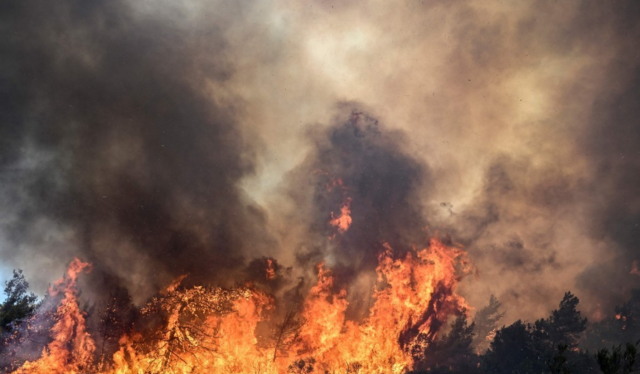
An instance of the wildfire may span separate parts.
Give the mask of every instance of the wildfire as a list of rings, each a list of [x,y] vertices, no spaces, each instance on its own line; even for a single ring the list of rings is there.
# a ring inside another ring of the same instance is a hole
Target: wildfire
[[[54,296],[60,294],[64,296],[56,312],[57,321],[51,330],[52,342],[45,347],[39,360],[25,363],[16,373],[78,373],[89,367],[92,361],[95,348],[94,342],[87,331],[83,312],[79,308],[76,296],[76,291],[77,278],[82,271],[90,271],[91,265],[83,262],[76,258],[69,266],[66,275],[55,283],[49,290],[49,295]]]
[[[404,373],[412,369],[416,360],[428,360],[426,349],[436,337],[440,327],[451,315],[469,307],[455,291],[459,278],[469,270],[464,251],[433,239],[426,248],[412,250],[401,256],[387,243],[381,245],[376,271],[377,281],[372,293],[372,303],[367,316],[361,320],[347,319],[349,305],[346,289],[338,288],[331,271],[323,262],[318,265],[315,284],[292,305],[278,301],[276,296],[268,294],[261,288],[250,284],[232,289],[203,286],[185,287],[183,282],[187,275],[180,276],[141,309],[138,325],[120,337],[113,357],[105,357],[103,343],[101,357],[97,357],[95,339],[88,331],[85,316],[77,301],[77,280],[82,271],[90,271],[90,265],[75,259],[70,265],[66,275],[54,284],[48,293],[63,296],[55,313],[55,319],[50,338],[39,359],[23,363],[15,373],[34,374],[94,372],[102,374],[203,373],[245,373],[258,374],[295,373]],[[341,180],[331,179],[342,189],[343,199],[340,215],[328,221],[343,235],[352,223],[350,206],[351,201]],[[264,283],[276,281],[278,275],[275,260],[266,259]]]
[[[411,369],[416,355],[437,335],[437,328],[451,313],[465,307],[464,299],[454,293],[460,266],[465,264],[463,251],[445,245],[434,239],[427,248],[411,252],[398,259],[390,246],[384,244],[377,269],[378,282],[374,291],[374,302],[367,318],[361,321],[349,321],[345,315],[348,305],[346,290],[334,291],[334,277],[322,263],[317,267],[317,280],[298,309],[289,310],[281,320],[270,321],[276,316],[274,298],[250,287],[228,290],[198,286],[187,288],[180,285],[180,278],[141,309],[144,316],[162,316],[164,322],[155,332],[144,336],[140,333],[120,337],[120,348],[107,364],[95,365],[95,344],[86,327],[84,314],[78,306],[76,281],[81,272],[90,269],[89,265],[76,259],[71,264],[65,277],[55,283],[50,292],[64,295],[56,314],[58,320],[51,331],[51,343],[46,346],[40,359],[24,363],[16,373],[72,373],[89,372],[117,374],[134,373],[318,373],[334,372],[367,373],[402,373]],[[259,324],[272,324],[273,336],[261,336],[257,333]]]
[[[329,222],[331,225],[337,228],[338,232],[342,233],[346,232],[349,228],[352,222],[350,203],[351,205],[351,199],[347,198],[341,207],[340,215],[334,216],[333,211],[331,214],[331,218],[332,218]]]

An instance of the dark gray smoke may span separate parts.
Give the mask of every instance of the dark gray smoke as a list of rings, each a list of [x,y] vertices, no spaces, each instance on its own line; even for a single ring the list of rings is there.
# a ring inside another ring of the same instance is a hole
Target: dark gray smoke
[[[309,229],[308,241],[302,244],[297,254],[297,261],[306,265],[326,261],[336,274],[339,282],[350,282],[363,271],[371,271],[375,269],[383,243],[387,243],[400,255],[414,246],[425,245],[427,222],[421,210],[420,195],[428,185],[429,170],[426,164],[414,158],[405,151],[407,140],[405,133],[390,129],[354,104],[342,104],[331,126],[311,129],[309,135],[315,148],[304,162],[290,176],[290,194],[297,201],[299,218]],[[328,221],[341,215],[341,207],[348,199],[350,208],[352,223],[345,232],[341,232]]]
[[[30,258],[56,264],[68,262],[74,254],[97,265],[97,273],[115,274],[132,282],[154,288],[176,275],[189,273],[193,282],[220,280],[242,264],[248,248],[259,252],[270,240],[264,229],[265,214],[239,191],[238,181],[253,170],[251,140],[239,131],[236,115],[242,111],[242,102],[217,97],[233,70],[225,55],[226,47],[219,25],[189,24],[186,14],[174,13],[170,17],[149,17],[122,1],[71,0],[62,2],[12,1],[0,3],[0,54],[0,152],[1,204],[4,216],[3,235],[10,239],[0,253],[5,259]],[[55,235],[64,235],[75,247],[55,247]],[[55,278],[44,269],[44,279]]]

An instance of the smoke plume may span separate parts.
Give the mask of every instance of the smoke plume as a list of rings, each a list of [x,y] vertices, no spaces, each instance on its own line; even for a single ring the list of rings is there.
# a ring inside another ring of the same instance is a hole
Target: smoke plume
[[[465,247],[479,274],[463,281],[461,292],[473,307],[484,305],[492,293],[507,306],[506,324],[518,318],[534,319],[547,314],[568,289],[580,297],[584,315],[596,319],[608,313],[639,284],[631,265],[640,259],[640,153],[639,109],[640,57],[637,53],[639,5],[634,2],[404,2],[313,1],[305,4],[285,0],[265,3],[208,1],[158,2],[64,0],[51,3],[28,0],[0,4],[0,51],[0,255],[5,268],[23,268],[32,285],[41,293],[76,255],[94,264],[94,289],[105,283],[127,287],[138,303],[176,277],[188,273],[190,282],[226,285],[237,281],[271,260],[290,278],[310,274],[319,260],[333,268],[339,285],[368,286],[383,242],[401,254],[435,233]]]

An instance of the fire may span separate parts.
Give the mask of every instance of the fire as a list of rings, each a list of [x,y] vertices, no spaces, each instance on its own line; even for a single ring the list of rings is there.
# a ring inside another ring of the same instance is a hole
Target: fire
[[[338,232],[342,233],[346,232],[349,228],[352,222],[350,203],[351,205],[351,199],[347,197],[341,207],[340,215],[334,216],[333,211],[331,214],[332,219],[329,222],[330,224],[338,229]]]
[[[436,335],[438,327],[455,311],[466,307],[464,300],[454,292],[461,268],[467,265],[462,251],[433,239],[428,247],[397,257],[389,245],[383,245],[376,271],[378,279],[368,317],[359,322],[346,319],[348,304],[346,289],[336,291],[332,272],[323,263],[317,266],[317,280],[297,310],[289,310],[281,320],[276,319],[275,299],[250,286],[229,290],[199,286],[187,288],[181,285],[182,277],[153,299],[142,310],[143,316],[162,316],[164,323],[148,336],[139,333],[121,337],[119,349],[108,363],[96,364],[94,340],[87,331],[84,314],[78,306],[76,281],[81,272],[90,269],[89,265],[76,259],[72,262],[66,275],[53,286],[50,292],[65,294],[57,311],[57,321],[51,332],[52,341],[44,350],[40,359],[24,364],[16,373],[69,373],[92,372],[108,374],[143,373],[318,373],[332,372],[385,373],[404,373],[412,368],[413,362]],[[273,335],[259,334],[260,324],[272,325]]]
[[[276,272],[273,260],[271,259],[267,259],[266,278],[266,280],[271,280],[275,279],[276,275]]]
[[[70,265],[66,275],[49,290],[51,295],[64,295],[56,312],[56,322],[51,330],[51,342],[45,347],[40,358],[23,364],[16,372],[33,374],[94,372],[103,374],[202,373],[256,373],[265,374],[288,373],[405,373],[413,368],[415,360],[428,360],[425,351],[449,316],[468,307],[463,299],[455,291],[459,277],[470,270],[463,250],[432,239],[426,248],[412,250],[400,256],[386,243],[381,246],[376,270],[377,282],[372,294],[373,302],[365,319],[352,321],[346,317],[349,306],[346,289],[338,288],[330,269],[323,262],[317,266],[316,282],[298,302],[288,305],[278,302],[277,298],[250,284],[232,289],[206,286],[183,286],[185,275],[179,277],[140,309],[142,327],[119,338],[119,348],[111,359],[97,358],[94,340],[87,330],[85,315],[79,307],[77,297],[77,280],[82,271],[90,271],[90,265],[75,259]],[[344,234],[351,225],[350,199],[345,193],[340,216],[332,218],[329,223]],[[272,282],[278,277],[275,260],[267,258],[265,282]]]
[[[91,267],[88,263],[83,262],[76,258],[69,266],[66,275],[57,281],[49,290],[49,294],[53,296],[62,294],[63,298],[56,312],[57,321],[51,330],[53,340],[43,351],[40,359],[32,362],[27,362],[15,372],[17,373],[78,373],[90,367],[95,349],[94,342],[87,331],[83,312],[80,310],[76,296],[76,289],[77,279],[81,272],[90,271]]]

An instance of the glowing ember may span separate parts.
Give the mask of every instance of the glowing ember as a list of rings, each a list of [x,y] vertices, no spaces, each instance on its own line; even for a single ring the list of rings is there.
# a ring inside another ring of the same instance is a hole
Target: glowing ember
[[[331,216],[332,218],[329,223],[338,229],[338,232],[342,233],[346,232],[349,228],[352,222],[350,205],[352,200],[348,197],[345,202],[342,204],[341,208],[340,215],[336,216],[332,212]]]

